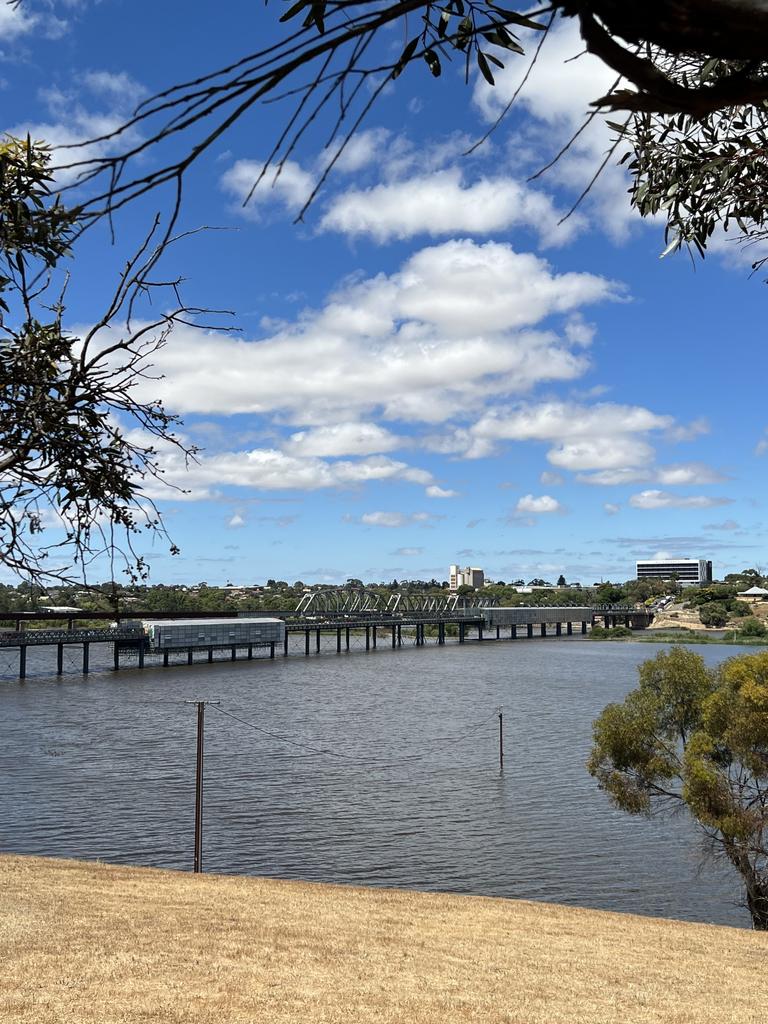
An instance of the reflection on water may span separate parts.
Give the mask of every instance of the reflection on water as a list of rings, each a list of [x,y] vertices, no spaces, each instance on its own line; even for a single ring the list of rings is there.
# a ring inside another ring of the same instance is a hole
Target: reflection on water
[[[30,679],[18,683],[10,656],[0,666],[0,849],[11,851],[190,869],[193,850],[196,710],[183,700],[219,699],[223,710],[251,724],[252,728],[210,707],[206,716],[206,771],[204,865],[206,870],[537,899],[749,927],[736,876],[715,864],[700,869],[701,851],[695,828],[683,817],[670,821],[635,819],[613,809],[585,770],[593,719],[608,702],[618,700],[636,683],[636,664],[662,649],[637,643],[603,644],[579,640],[504,642],[323,656],[114,672],[93,651],[91,676],[48,676],[51,657],[30,652]],[[505,771],[499,775],[497,706],[505,708]],[[741,651],[736,648],[699,648],[710,664]],[[79,669],[79,652],[72,652],[68,672]]]

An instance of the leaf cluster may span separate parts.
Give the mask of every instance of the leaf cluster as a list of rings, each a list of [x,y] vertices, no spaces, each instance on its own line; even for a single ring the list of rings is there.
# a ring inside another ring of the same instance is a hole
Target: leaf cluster
[[[684,807],[742,876],[755,927],[768,928],[768,653],[732,658],[716,669],[707,669],[701,657],[680,645],[640,665],[639,684],[622,703],[607,706],[594,723],[593,746],[587,768],[619,807],[633,815],[676,806]]]

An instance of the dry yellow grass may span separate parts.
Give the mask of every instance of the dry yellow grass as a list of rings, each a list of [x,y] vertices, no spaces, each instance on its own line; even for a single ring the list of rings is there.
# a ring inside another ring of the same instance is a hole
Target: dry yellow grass
[[[69,861],[0,856],[0,1020],[5,1024],[98,1024],[158,1022],[165,1024],[278,1024],[300,1022],[331,1024],[445,1024],[452,1021],[488,1024],[577,1024],[679,1022],[747,1024],[765,1020],[765,970],[768,965],[768,934],[517,901],[182,873]]]

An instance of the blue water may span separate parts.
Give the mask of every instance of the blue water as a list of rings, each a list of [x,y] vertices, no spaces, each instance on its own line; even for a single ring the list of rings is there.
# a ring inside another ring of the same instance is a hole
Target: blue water
[[[80,676],[80,650],[67,651],[67,675],[54,677],[52,653],[30,652],[30,678],[16,681],[14,652],[0,652],[0,848],[6,851],[192,869],[197,710],[185,700],[220,700],[206,712],[204,870],[517,897],[749,927],[737,876],[723,865],[703,862],[700,834],[688,819],[636,819],[613,809],[585,769],[593,719],[608,702],[620,700],[636,684],[636,665],[662,648],[639,643],[603,644],[573,638],[405,648],[343,654],[112,672],[94,647],[91,676]],[[740,652],[737,647],[699,648],[708,664]],[[499,772],[497,706],[504,713],[505,765]]]

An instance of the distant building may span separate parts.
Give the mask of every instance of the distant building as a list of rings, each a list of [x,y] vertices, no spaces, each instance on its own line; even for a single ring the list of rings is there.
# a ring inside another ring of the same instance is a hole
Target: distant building
[[[449,590],[453,592],[457,591],[461,586],[466,585],[476,588],[480,588],[484,586],[484,572],[481,568],[473,567],[460,568],[458,565],[451,565],[449,573]]]
[[[712,562],[704,559],[678,558],[674,559],[657,559],[636,561],[636,579],[657,578],[670,581],[675,580],[682,586],[696,586],[712,582]]]

